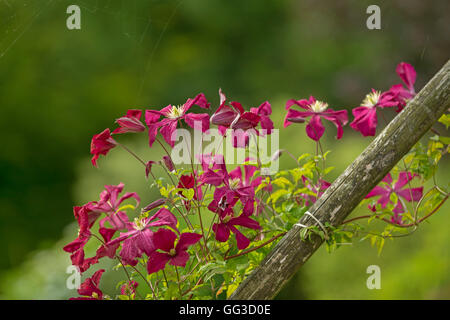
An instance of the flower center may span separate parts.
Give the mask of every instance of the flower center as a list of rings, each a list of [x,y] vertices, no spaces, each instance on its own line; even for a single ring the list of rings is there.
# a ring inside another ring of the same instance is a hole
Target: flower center
[[[172,119],[176,119],[182,116],[183,114],[184,109],[184,105],[181,105],[177,106],[172,106],[172,108],[169,112],[167,116],[168,118]]]
[[[169,255],[172,256],[172,257],[176,255],[176,251],[173,247],[169,252]]]
[[[309,105],[310,109],[315,112],[321,112],[325,111],[328,107],[328,104],[321,101],[315,101],[315,102]]]
[[[381,92],[379,91],[375,91],[366,95],[366,96],[362,103],[362,106],[369,107],[373,107],[377,105],[379,101],[380,95],[381,97]]]
[[[135,218],[134,221],[134,229],[140,231],[141,231],[145,228],[146,224],[144,223],[143,219]]]
[[[234,189],[233,190],[239,187],[240,183],[240,179],[239,178],[235,178],[233,179],[229,179],[229,185],[230,189]]]

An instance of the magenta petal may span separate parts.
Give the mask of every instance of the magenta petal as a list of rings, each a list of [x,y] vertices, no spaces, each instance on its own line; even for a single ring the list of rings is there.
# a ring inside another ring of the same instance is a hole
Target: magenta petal
[[[421,187],[417,188],[405,189],[398,191],[396,191],[397,194],[402,197],[409,202],[413,201],[417,202],[422,198],[423,192],[423,187]]]
[[[182,233],[178,242],[176,246],[176,251],[183,251],[187,250],[189,246],[191,246],[196,243],[202,238],[202,234],[192,233]]]
[[[168,121],[161,127],[160,132],[162,135],[165,141],[172,147],[174,147],[176,136],[177,120],[172,120]]]
[[[170,259],[170,255],[166,254],[155,251],[150,254],[149,259],[147,264],[147,268],[148,274],[151,274],[159,271],[165,268],[165,266]]]
[[[154,227],[163,226],[168,226],[172,228],[173,229],[177,230],[177,219],[174,214],[169,211],[169,210],[165,208],[160,208],[154,215],[148,219],[148,226]],[[159,219],[157,221],[153,221],[157,219]]]
[[[205,132],[210,129],[209,128],[210,119],[208,114],[197,114],[189,113],[191,114],[186,114],[184,118],[185,122],[192,128],[198,130],[202,130],[200,131]]]
[[[403,171],[399,173],[398,179],[394,186],[394,190],[397,191],[398,191],[416,176],[409,172]]]
[[[257,109],[257,113],[258,115],[262,115],[267,116],[272,114],[272,111],[270,103],[267,101],[266,101],[260,105]]]
[[[159,121],[160,117],[161,117],[161,113],[160,111],[150,110],[146,110],[145,113],[145,121],[148,126],[149,126]]]
[[[229,172],[229,177],[233,179],[237,179],[242,180],[242,172],[240,167],[236,167],[236,168]]]
[[[245,216],[249,216],[253,214],[254,210],[254,200],[248,200],[245,204],[243,210],[243,215]]]
[[[391,185],[393,180],[392,181],[392,177],[390,173],[388,173],[382,180],[382,182],[387,183],[385,184]]]
[[[377,120],[376,107],[365,107],[361,106],[356,108],[351,111],[355,117],[353,121],[350,125],[353,129],[360,132],[364,136],[375,136],[377,124]]]
[[[396,214],[394,215],[398,215],[400,213],[406,212],[405,211],[401,202],[402,201],[398,201],[392,212]]]
[[[314,115],[314,113],[309,111],[300,111],[292,109],[289,109],[286,115],[283,126],[286,127],[295,122],[295,118],[296,119],[300,120],[298,121],[303,123],[306,118]]]
[[[182,251],[177,252],[177,254],[173,257],[170,259],[169,264],[172,265],[176,266],[185,267],[186,264],[189,259],[190,256],[189,255],[187,252],[182,250]]]
[[[409,90],[413,92],[414,90],[414,84],[416,80],[416,72],[411,64],[403,62],[402,62],[396,67],[396,71],[399,76],[408,88]]]
[[[235,235],[237,243],[237,246],[239,250],[242,250],[248,247],[250,243],[250,240],[246,237],[238,230],[234,227],[232,227],[230,228]]]
[[[200,181],[206,184],[217,186],[221,185],[223,182],[224,177],[224,173],[222,171],[216,172],[210,169],[206,169],[208,170],[200,177]]]
[[[382,195],[390,192],[384,188],[380,186],[376,186],[366,195],[365,199],[366,199],[377,196]]]
[[[134,239],[135,243],[135,246],[141,251],[148,255],[155,250],[155,246],[153,242],[153,233],[150,229],[146,229],[136,234],[136,235]]]
[[[261,229],[261,228],[260,224],[256,221],[246,216],[242,215],[238,217],[231,219],[229,223],[231,225],[237,225],[252,229],[257,230]]]
[[[134,238],[130,238],[125,240],[122,244],[122,248],[119,254],[125,264],[128,264],[134,266],[139,262],[135,259],[141,256],[141,254],[138,249],[135,245]]]
[[[308,136],[312,139],[316,141],[320,140],[325,130],[325,129],[321,121],[321,117],[318,115],[314,115],[309,122],[306,127],[306,131]]]
[[[211,123],[220,126],[229,127],[234,120],[235,120],[238,115],[238,113],[228,105],[222,104],[211,117],[210,119]]]
[[[245,130],[249,129],[254,128],[256,127],[260,120],[260,116],[251,112],[244,112],[236,121],[235,119],[231,125],[232,130],[233,129],[240,129]]]
[[[158,231],[153,234],[153,241],[155,248],[160,249],[167,252],[174,248],[174,244],[176,239],[177,239],[177,235],[173,232],[167,229],[159,229]]]
[[[266,130],[267,135],[268,134],[271,134],[273,129],[274,129],[274,125],[272,120],[267,116],[261,116],[260,122],[261,126],[262,129]]]
[[[221,242],[225,242],[229,239],[230,233],[230,231],[226,225],[222,223],[216,224],[216,222],[213,226],[213,230],[215,233],[215,237],[217,241]]]
[[[153,144],[156,139],[157,134],[159,126],[159,124],[157,123],[148,126],[149,130],[148,129],[149,139],[149,145],[151,148]]]

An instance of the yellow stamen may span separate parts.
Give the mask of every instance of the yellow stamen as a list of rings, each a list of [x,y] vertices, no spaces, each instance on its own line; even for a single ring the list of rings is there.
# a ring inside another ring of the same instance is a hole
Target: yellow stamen
[[[361,106],[370,107],[374,107],[378,102],[381,95],[381,92],[379,91],[375,91],[366,95],[366,96],[361,105]]]
[[[310,109],[315,112],[321,112],[325,111],[328,107],[328,104],[321,101],[315,101],[314,103],[309,105]]]

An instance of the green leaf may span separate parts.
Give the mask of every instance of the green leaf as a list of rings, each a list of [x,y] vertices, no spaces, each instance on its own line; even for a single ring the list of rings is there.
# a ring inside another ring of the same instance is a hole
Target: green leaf
[[[450,114],[446,115],[447,114],[442,115],[441,117],[438,121],[446,126],[446,128],[447,130],[450,125]]]
[[[195,189],[183,189],[182,191],[182,195],[188,199],[188,200],[192,200],[194,196],[195,191],[193,190]]]

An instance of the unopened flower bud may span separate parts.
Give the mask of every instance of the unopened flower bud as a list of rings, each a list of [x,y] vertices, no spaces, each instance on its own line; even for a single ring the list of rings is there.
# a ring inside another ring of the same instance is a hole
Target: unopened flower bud
[[[175,170],[175,166],[170,157],[168,156],[163,156],[163,161],[167,169],[171,172]]]
[[[142,209],[141,212],[146,212],[156,208],[164,204],[165,204],[166,200],[161,198],[151,203]]]

